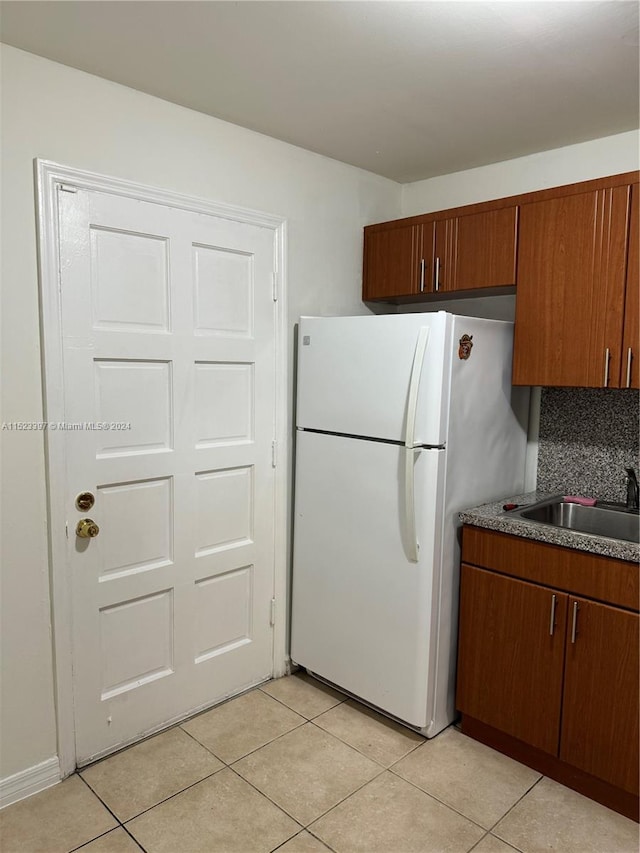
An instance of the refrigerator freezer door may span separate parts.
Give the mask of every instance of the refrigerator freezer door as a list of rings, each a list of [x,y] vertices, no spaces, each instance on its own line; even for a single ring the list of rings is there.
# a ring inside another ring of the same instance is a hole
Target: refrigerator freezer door
[[[445,450],[410,450],[387,443],[298,431],[292,621],[292,660],[410,725],[422,728],[430,724],[434,702],[439,580],[442,516],[438,495],[442,492]],[[413,563],[406,522],[404,478],[406,453],[415,459],[415,510],[419,560]]]
[[[302,318],[299,325],[297,427],[401,442],[405,442],[411,383],[416,352],[419,347],[421,329],[428,329],[425,353],[422,360],[417,398],[414,443],[435,446],[444,444],[447,430],[448,386],[450,348],[447,344],[453,317],[445,312],[418,314],[329,318]]]

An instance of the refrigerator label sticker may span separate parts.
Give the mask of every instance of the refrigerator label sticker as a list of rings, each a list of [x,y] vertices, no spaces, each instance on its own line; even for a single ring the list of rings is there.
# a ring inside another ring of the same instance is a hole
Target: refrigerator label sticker
[[[302,344],[303,342],[303,346],[309,346],[310,344],[310,337],[309,335],[305,335],[304,334]]]
[[[463,334],[459,341],[459,346],[458,355],[459,359],[464,360],[469,359],[473,345],[472,341],[473,335]]]

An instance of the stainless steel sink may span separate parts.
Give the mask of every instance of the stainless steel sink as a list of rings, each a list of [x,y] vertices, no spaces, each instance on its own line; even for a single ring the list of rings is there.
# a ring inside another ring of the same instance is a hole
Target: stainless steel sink
[[[640,542],[640,519],[637,512],[626,510],[623,505],[600,503],[593,507],[564,501],[560,495],[531,505],[506,512],[505,516],[517,518],[597,536],[602,536],[636,543]]]

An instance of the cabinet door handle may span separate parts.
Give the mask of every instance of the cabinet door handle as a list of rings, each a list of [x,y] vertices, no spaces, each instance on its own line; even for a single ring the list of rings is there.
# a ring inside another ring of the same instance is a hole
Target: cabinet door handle
[[[608,387],[609,379],[609,373],[610,353],[610,349],[608,346],[605,350],[605,357],[604,376],[604,380],[603,387]]]
[[[633,355],[631,346],[628,348],[627,357],[626,380],[626,387],[629,388],[631,387],[631,377],[632,361]]]
[[[573,609],[573,615],[571,637],[571,643],[575,644],[576,640],[577,628],[577,622],[579,607],[578,602],[574,600]]]
[[[436,257],[435,261],[434,272],[434,289],[436,292],[439,291],[440,281],[439,283],[440,267],[440,258]]]
[[[557,600],[557,596],[553,593],[551,604],[550,625],[549,632],[550,636],[553,636],[555,627],[555,619]]]
[[[423,257],[420,262],[420,293],[424,293],[425,277],[425,261]]]

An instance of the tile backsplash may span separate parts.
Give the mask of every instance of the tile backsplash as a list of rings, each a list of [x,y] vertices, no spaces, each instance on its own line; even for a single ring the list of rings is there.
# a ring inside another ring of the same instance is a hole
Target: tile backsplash
[[[594,389],[546,388],[542,390],[541,402],[538,457],[537,486],[540,491],[598,497],[603,500],[624,501],[626,497],[625,467],[633,467],[638,474],[639,452],[639,396],[637,391]]]

